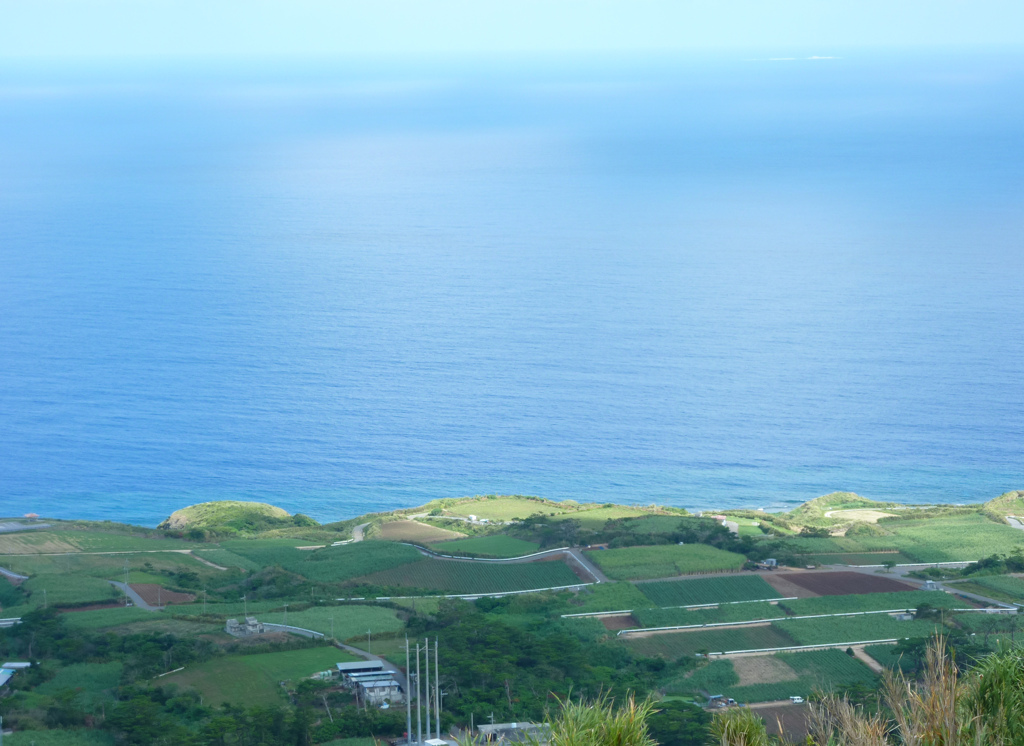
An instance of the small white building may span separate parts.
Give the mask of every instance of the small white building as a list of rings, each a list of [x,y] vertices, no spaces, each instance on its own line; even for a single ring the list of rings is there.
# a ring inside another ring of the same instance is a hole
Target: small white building
[[[236,637],[245,637],[263,634],[265,633],[265,628],[263,623],[259,623],[255,617],[247,616],[242,623],[235,619],[228,619],[226,623],[225,631],[229,634]]]

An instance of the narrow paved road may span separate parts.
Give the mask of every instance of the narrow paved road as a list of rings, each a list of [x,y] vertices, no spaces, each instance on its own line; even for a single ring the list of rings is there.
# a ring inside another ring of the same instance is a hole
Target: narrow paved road
[[[110,583],[121,591],[126,593],[136,607],[150,611],[162,611],[165,607],[154,606],[149,604],[143,600],[141,596],[123,582],[110,580]]]
[[[361,542],[364,538],[364,529],[371,524],[367,522],[353,527],[352,534],[353,537],[352,542]]]

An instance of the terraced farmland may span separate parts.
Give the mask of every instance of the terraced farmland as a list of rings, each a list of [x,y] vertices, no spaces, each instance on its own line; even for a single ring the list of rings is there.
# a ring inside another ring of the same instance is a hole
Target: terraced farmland
[[[441,553],[494,558],[507,558],[518,557],[537,552],[539,548],[539,544],[508,536],[497,534],[495,535],[483,536],[443,542],[432,546],[433,550]]]
[[[847,617],[831,617],[808,619],[783,619],[772,622],[772,626],[793,639],[800,645],[812,645],[923,637],[927,637],[942,629],[937,623],[917,620],[900,621],[886,614],[872,614],[863,616]]]
[[[703,651],[711,652],[786,647],[796,644],[790,636],[772,624],[757,626],[661,633],[652,633],[646,636],[636,635],[625,635],[619,639],[626,645],[634,655],[645,657],[659,657],[675,660],[682,656],[690,656]]]
[[[839,650],[821,650],[804,652],[780,653],[769,656],[728,660],[715,660],[675,686],[672,691],[722,694],[743,703],[781,700],[793,696],[807,696],[816,691],[827,691],[839,686],[859,684],[870,686],[877,682],[876,675],[863,663]]]
[[[422,559],[420,552],[413,547],[385,541],[367,541],[336,547],[327,547],[313,551],[295,549],[294,542],[262,541],[239,541],[226,543],[226,548],[260,566],[278,566],[314,581],[327,583],[348,581],[353,578],[396,567]]]
[[[728,604],[710,608],[690,609],[671,608],[663,609],[659,608],[639,609],[633,612],[632,617],[643,627],[681,626],[780,618],[785,616],[785,611],[779,606],[766,602],[756,603]]]
[[[358,578],[358,582],[387,587],[429,589],[451,594],[494,593],[576,585],[583,583],[568,566],[558,561],[499,564],[437,559],[423,559],[417,562]]]
[[[740,601],[748,601],[780,598],[782,596],[758,575],[737,575],[715,578],[701,578],[686,580],[644,583],[637,584],[637,588],[657,606],[662,607],[724,603]]]
[[[742,555],[722,550],[703,544],[676,545],[643,546],[586,552],[587,557],[600,567],[609,578],[620,580],[631,580],[669,577],[681,575],[729,570],[739,570],[747,559]]]
[[[795,616],[821,614],[833,614],[866,611],[897,610],[915,609],[922,604],[929,604],[936,608],[969,608],[966,603],[949,594],[939,591],[907,591],[891,593],[874,593],[838,596],[824,596],[802,599],[782,601],[780,604],[791,611]]]

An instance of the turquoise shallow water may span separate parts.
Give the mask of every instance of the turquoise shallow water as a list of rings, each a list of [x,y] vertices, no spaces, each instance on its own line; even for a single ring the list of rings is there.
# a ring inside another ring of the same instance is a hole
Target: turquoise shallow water
[[[5,68],[0,76],[0,511],[155,522],[182,504],[225,497],[263,499],[325,520],[460,494],[522,492],[563,499],[778,508],[841,488],[877,498],[961,502],[1024,487],[1024,59],[1015,56],[861,54],[827,61],[688,60],[654,63],[280,67],[124,71]]]

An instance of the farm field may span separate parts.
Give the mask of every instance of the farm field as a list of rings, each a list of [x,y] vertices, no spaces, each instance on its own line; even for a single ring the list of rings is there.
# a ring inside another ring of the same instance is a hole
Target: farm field
[[[359,660],[343,651],[328,646],[290,651],[249,655],[229,655],[215,658],[187,668],[183,671],[165,676],[161,682],[174,683],[183,688],[188,687],[197,689],[211,705],[224,703],[271,706],[284,703],[285,696],[278,682],[286,680],[294,681],[333,667],[335,663]]]
[[[76,545],[58,537],[49,531],[27,531],[18,533],[0,534],[0,555],[15,555],[54,552],[74,552],[79,550]]]
[[[609,507],[600,507],[586,508],[580,511],[552,516],[552,520],[556,521],[571,518],[579,521],[583,527],[593,529],[603,528],[606,522],[611,519],[617,519],[635,517],[647,515],[648,511],[641,509],[622,506],[613,506]]]
[[[638,609],[631,614],[639,626],[648,627],[678,626],[747,621],[779,618],[785,616],[785,612],[780,606],[766,602],[758,603],[726,604],[717,607],[693,609],[667,608]]]
[[[972,578],[967,581],[961,581],[949,583],[953,588],[961,588],[966,591],[971,592],[974,586],[973,592],[1012,602],[1018,602],[1024,599],[1024,578],[1005,576],[983,576]]]
[[[315,582],[336,583],[421,560],[423,556],[413,547],[385,541],[367,541],[336,547],[327,547],[317,550],[299,550],[294,547],[294,542],[231,541],[225,547],[261,566],[279,566]]]
[[[437,552],[485,557],[504,558],[517,557],[537,552],[540,548],[537,543],[502,535],[490,535],[443,542],[435,545],[431,548]]]
[[[680,528],[684,521],[684,517],[677,515],[649,515],[630,519],[624,522],[624,527],[633,534],[646,535],[658,533],[671,533]]]
[[[567,565],[559,561],[507,564],[478,563],[454,560],[432,559],[422,559],[417,562],[393,569],[375,573],[359,578],[360,582],[387,587],[427,589],[453,594],[488,593],[577,585],[583,583]]]
[[[411,520],[385,522],[380,527],[379,538],[390,541],[419,543],[426,544],[449,541],[461,538],[466,534],[437,527]]]
[[[232,568],[238,568],[242,570],[258,570],[262,567],[255,562],[227,549],[219,548],[212,549],[196,549],[192,550],[192,554],[196,555],[212,563],[223,567]]]
[[[782,596],[759,575],[735,575],[713,578],[701,578],[685,580],[644,583],[635,586],[656,605],[662,607],[724,603],[742,601],[749,601],[780,598]]]
[[[402,621],[398,619],[396,611],[385,607],[375,606],[342,604],[337,606],[317,606],[301,611],[289,611],[287,615],[287,624],[320,632],[326,635],[331,635],[331,618],[333,617],[334,638],[341,640],[357,635],[365,635],[368,629],[375,633],[394,632],[404,627]],[[282,609],[277,611],[264,613],[259,616],[260,621],[279,624],[284,623],[284,614]]]
[[[31,594],[28,603],[36,607],[42,607],[45,603],[51,607],[115,602],[124,595],[103,579],[80,575],[49,574],[45,575],[35,575],[21,585],[22,590]]]
[[[502,522],[526,518],[537,513],[548,515],[554,514],[558,515],[568,512],[575,514],[577,505],[561,507],[556,503],[540,500],[504,496],[458,503],[445,509],[446,514],[463,517],[471,515],[492,521]]]
[[[852,565],[856,566],[879,565],[890,561],[899,564],[909,564],[915,562],[912,558],[900,552],[877,552],[873,553],[848,553],[826,554],[813,554],[800,557],[808,564],[833,565]]]
[[[679,632],[654,633],[644,636],[633,634],[619,638],[630,650],[635,655],[645,657],[659,657],[675,660],[682,656],[691,656],[701,651],[718,652],[783,647],[787,647],[796,644],[789,635],[771,624],[767,625]]]
[[[858,642],[931,636],[941,626],[934,622],[918,620],[900,621],[886,614],[872,614],[863,616],[847,617],[832,617],[808,619],[783,619],[772,622],[772,626],[791,637],[799,645],[809,645]]]
[[[864,611],[901,610],[915,609],[922,604],[929,604],[936,608],[968,608],[967,604],[951,595],[940,591],[906,591],[908,592],[862,594],[839,596],[822,596],[811,598],[783,601],[779,603],[796,616],[822,614],[834,614]]]
[[[701,544],[642,546],[586,552],[586,556],[601,568],[609,578],[617,580],[632,580],[661,578],[695,573],[728,570],[739,570],[746,560],[745,556]]]
[[[867,654],[883,666],[894,669],[906,669],[901,657],[896,651],[896,645],[892,644],[866,645],[864,649]]]
[[[787,581],[810,591],[820,596],[833,596],[855,594],[902,592],[917,590],[914,586],[880,575],[872,575],[849,571],[837,571],[833,572],[792,572],[785,575]]]
[[[873,685],[877,679],[874,673],[860,661],[839,650],[820,650],[738,658],[727,660],[715,660],[675,686],[672,691],[718,694],[733,698],[742,703],[772,701],[798,696],[806,697],[816,691],[827,691],[836,687],[856,684]]]
[[[634,585],[626,582],[611,582],[589,586],[569,598],[570,608],[566,609],[565,613],[580,613],[594,611],[608,611],[629,610],[653,607],[654,603]]]
[[[164,570],[174,572],[186,570],[208,578],[221,577],[223,572],[204,565],[190,554],[173,552],[154,553],[106,554],[71,553],[56,555],[24,555],[0,557],[0,565],[26,575],[72,575],[106,579],[122,579],[126,561],[133,572]]]
[[[85,611],[74,611],[63,613],[63,622],[71,628],[91,631],[150,619],[161,612],[152,612],[134,607],[119,606],[105,609],[93,609]]]

